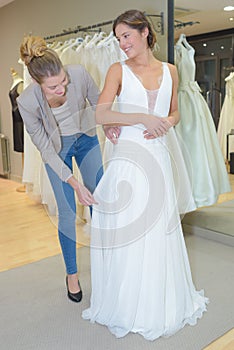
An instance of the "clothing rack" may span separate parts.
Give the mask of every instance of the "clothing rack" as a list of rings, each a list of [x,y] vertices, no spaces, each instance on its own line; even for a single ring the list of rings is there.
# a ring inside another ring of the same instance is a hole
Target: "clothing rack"
[[[196,21],[183,22],[178,20],[174,20],[175,24],[174,23],[174,28],[179,29],[177,28],[182,28],[186,26],[191,26],[195,24],[200,24],[200,22]]]
[[[73,29],[69,28],[68,30],[63,30],[63,32],[58,34],[51,35],[44,38],[46,40],[54,39],[55,38],[64,36],[72,34],[75,34],[79,32],[96,31],[96,29],[100,29],[98,30],[101,31],[101,28],[104,26],[108,25],[113,24],[114,20],[109,20],[107,21],[91,25],[84,27],[78,25],[78,26]],[[160,20],[156,23],[157,27],[154,26],[154,30],[158,33],[161,33],[161,35],[164,35],[164,13],[162,12],[159,14],[144,14],[148,17],[158,17],[159,19]]]

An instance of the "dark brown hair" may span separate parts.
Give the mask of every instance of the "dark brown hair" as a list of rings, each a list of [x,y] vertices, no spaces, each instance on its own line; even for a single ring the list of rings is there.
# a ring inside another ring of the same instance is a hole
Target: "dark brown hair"
[[[127,25],[128,26],[133,29],[135,29],[141,32],[147,27],[149,31],[149,35],[147,37],[148,46],[152,49],[153,49],[156,42],[156,35],[151,25],[147,19],[144,13],[138,10],[128,10],[120,15],[114,20],[113,27],[113,32],[116,37],[116,35],[115,30],[118,24],[122,23]]]
[[[47,77],[59,75],[59,74],[63,68],[63,65],[56,52],[48,48],[46,43],[44,39],[38,36],[29,36],[25,37],[20,47],[20,52],[21,58],[27,67],[30,75],[34,79],[40,84],[44,81],[42,80]]]

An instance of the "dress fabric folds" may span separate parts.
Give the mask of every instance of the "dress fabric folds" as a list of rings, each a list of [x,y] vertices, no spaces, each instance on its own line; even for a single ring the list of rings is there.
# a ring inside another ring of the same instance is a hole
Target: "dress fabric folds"
[[[190,177],[193,189],[193,194],[197,207],[208,206],[216,203],[220,194],[231,191],[227,172],[224,160],[218,139],[213,119],[207,103],[201,93],[200,87],[195,80],[195,64],[194,57],[195,49],[184,39],[178,41],[175,47],[175,57],[179,78],[178,101],[180,116],[180,121],[175,128],[176,132],[184,157]]]
[[[91,273],[92,289],[90,307],[82,312],[83,318],[106,326],[118,338],[126,335],[130,332],[138,333],[148,340],[154,340],[161,336],[170,336],[187,324],[194,325],[206,309],[207,299],[202,291],[196,291],[192,279],[187,253],[180,221],[180,212],[187,212],[195,209],[188,177],[173,127],[164,137],[147,141],[143,136],[144,125],[140,125],[122,127],[118,144],[113,147],[113,152],[105,172],[94,194],[98,204],[94,205],[91,226]],[[122,88],[116,108],[125,113],[137,111],[147,113],[148,109],[147,92],[140,81],[124,62],[122,68]],[[172,81],[168,65],[163,62],[163,78],[157,97],[154,114],[162,117],[168,115],[172,90]]]

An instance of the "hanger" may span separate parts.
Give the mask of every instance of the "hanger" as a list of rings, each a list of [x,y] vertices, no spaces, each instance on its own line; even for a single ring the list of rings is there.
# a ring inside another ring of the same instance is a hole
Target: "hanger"
[[[10,89],[10,90],[14,88],[17,84],[22,83],[23,83],[23,79],[22,79],[14,68],[10,68],[11,74],[13,81],[12,85]]]
[[[85,40],[81,37],[77,37],[77,38],[73,40],[74,41],[69,44],[67,44],[67,45],[62,51],[64,52],[71,48],[75,46],[79,47],[83,42]]]
[[[176,44],[181,44],[182,43],[185,38],[186,40],[186,38],[185,34],[181,33],[183,34],[180,34],[180,36]]]
[[[97,47],[100,47],[109,45],[110,41],[114,40],[112,39],[115,38],[114,35],[113,31],[111,31],[108,36],[104,37],[105,38],[99,41],[101,42],[97,43]]]
[[[92,39],[87,43],[85,47],[88,48],[90,48],[94,46],[95,44],[106,36],[106,33],[101,31],[102,32],[96,33],[95,33]]]
[[[181,35],[180,33],[180,36],[176,44],[177,45],[183,44],[184,47],[189,50],[193,49],[193,48],[188,42],[186,38],[186,35],[182,33]]]
[[[231,72],[225,79],[226,82],[233,79],[234,77],[234,72]]]
[[[56,41],[49,46],[49,47],[53,49],[54,50],[55,50],[62,46],[63,44],[63,42],[61,41],[57,41],[56,43]]]

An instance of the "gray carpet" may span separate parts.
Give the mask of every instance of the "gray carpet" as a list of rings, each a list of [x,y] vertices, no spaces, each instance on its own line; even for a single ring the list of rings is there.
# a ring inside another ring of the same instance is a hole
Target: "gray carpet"
[[[89,248],[82,248],[78,250],[78,260],[80,268],[80,278],[84,295],[82,303],[78,304],[73,303],[67,299],[65,289],[65,279],[63,262],[60,255],[42,260],[41,261],[0,273],[0,350],[7,350],[71,350],[75,349],[88,350],[94,349],[99,350],[141,350],[201,350],[211,342],[229,330],[234,327],[234,305],[233,301],[234,281],[234,259],[233,248],[223,244],[207,240],[197,236],[187,235],[186,240],[195,286],[199,289],[205,289],[205,293],[210,299],[208,310],[196,326],[186,326],[175,335],[169,338],[161,338],[153,342],[147,341],[139,335],[130,334],[121,339],[117,339],[103,326],[96,324],[91,324],[81,318],[81,311],[88,306],[90,294],[90,283]]]

